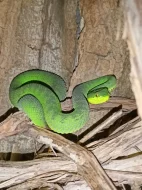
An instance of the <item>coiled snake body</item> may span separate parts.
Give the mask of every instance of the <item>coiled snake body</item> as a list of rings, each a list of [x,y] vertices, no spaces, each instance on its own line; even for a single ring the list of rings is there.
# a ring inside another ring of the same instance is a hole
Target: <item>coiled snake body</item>
[[[72,94],[73,110],[69,113],[62,112],[61,106],[61,102],[66,98],[66,88],[64,80],[59,76],[53,73],[47,71],[39,70],[28,70],[16,76],[12,81],[9,90],[9,97],[12,104],[25,112],[34,124],[40,127],[46,127],[47,125],[54,131],[60,133],[71,133],[76,131],[83,127],[87,121],[89,117],[89,107],[88,102],[95,104],[103,103],[109,99],[110,92],[116,87],[116,79],[114,75],[110,75],[101,77],[90,81],[85,82],[76,86],[73,90]]]

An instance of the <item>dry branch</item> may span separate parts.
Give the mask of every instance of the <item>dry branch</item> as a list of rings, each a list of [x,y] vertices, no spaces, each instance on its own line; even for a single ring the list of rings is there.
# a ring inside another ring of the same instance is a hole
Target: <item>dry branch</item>
[[[110,180],[104,172],[102,168],[100,167],[99,163],[92,154],[92,153],[88,151],[82,147],[67,140],[60,136],[48,131],[43,131],[36,130],[32,131],[34,136],[37,136],[37,141],[44,144],[49,144],[54,148],[58,150],[68,157],[72,159],[77,165],[78,169],[78,173],[86,180],[89,186],[93,189],[99,189],[97,190],[106,189],[116,189]]]
[[[0,166],[0,170],[5,169],[5,173],[1,172],[0,178],[3,182],[0,187],[6,187],[16,184],[20,186],[21,182],[23,187],[26,187],[25,179],[27,181],[27,188],[30,179],[32,185],[35,186],[39,184],[48,185],[47,183],[52,182],[58,182],[59,180],[63,182],[67,181],[68,176],[72,176],[71,178],[75,180],[82,179],[74,174],[78,173],[85,178],[89,185],[92,181],[89,180],[94,180],[94,171],[95,173],[94,166],[99,173],[98,163],[94,162],[94,157],[83,148],[69,141],[58,135],[48,131],[42,131],[35,128],[29,128],[28,133],[32,136],[38,141],[48,145],[55,149],[57,149],[68,157],[59,157],[50,159],[46,159],[36,160],[25,162],[1,162]],[[140,183],[142,173],[141,160],[142,156],[137,154],[130,158],[119,160],[106,162],[102,164],[107,173],[111,178],[117,185],[121,183],[126,184]],[[132,120],[126,124],[122,125],[118,131],[111,136],[105,139],[98,141],[93,149],[98,148],[99,145],[99,150],[96,154],[97,157],[101,157],[102,153],[105,158],[108,156],[103,148],[106,143],[106,148],[110,140],[111,142],[115,141],[118,142],[118,138],[122,135],[126,136],[126,141],[125,143],[127,147],[131,146],[131,139],[129,134],[136,134],[131,130],[136,129],[140,129],[141,121],[138,116]],[[121,146],[116,148],[112,143],[111,145],[113,154],[113,158],[120,156],[126,151],[126,146]],[[45,184],[42,178],[47,179]],[[141,137],[141,134],[139,130],[138,133]],[[40,183],[34,183],[34,180],[38,182]],[[93,181],[93,188],[95,186]],[[136,142],[139,144],[140,141]],[[11,170],[13,172],[8,172]],[[137,159],[137,162],[134,160]],[[62,168],[62,171],[59,170]],[[139,171],[136,169],[139,168]],[[98,173],[97,177],[99,178]],[[92,168],[90,171],[90,167]]]
[[[120,182],[118,184],[118,185],[123,184],[129,184],[131,185],[136,184],[140,186],[141,185],[142,173],[142,172],[132,172],[112,170],[106,170],[107,174],[113,178],[115,182],[116,181]],[[134,190],[136,190],[135,188]]]
[[[59,151],[65,155],[69,158],[74,161],[74,162],[77,166],[77,171],[86,181],[91,188],[97,190],[109,190],[116,189],[109,178],[104,171],[97,160],[92,153],[88,151],[84,148],[70,141],[59,135],[49,131],[45,130],[41,130],[37,128],[32,128],[32,127],[28,129],[28,134],[33,137],[36,141],[42,144],[45,144],[49,146],[53,149],[55,149]],[[6,187],[13,184],[22,182],[30,178],[36,178],[36,176],[41,175],[43,170],[45,174],[47,170],[48,169],[42,166],[40,164],[35,173],[32,169],[30,172],[26,173],[26,169],[25,167],[24,174],[19,175],[19,174],[12,178],[3,182],[0,187]],[[4,130],[5,128],[5,134],[3,130],[2,133],[3,131],[1,138],[5,136],[2,135],[6,134],[8,137],[8,133],[6,133],[6,130],[10,130],[8,129],[11,128],[10,133],[11,136],[11,131],[15,130],[15,126],[13,130],[12,126],[8,126],[10,127],[3,127]],[[8,119],[7,118],[7,122],[13,123],[13,121],[15,121],[13,116]],[[17,124],[20,124],[19,130],[23,130],[21,125],[25,126],[26,122],[24,123],[20,122]],[[23,121],[21,113],[19,113],[20,117],[21,118],[18,119]],[[7,125],[6,121],[5,123],[4,121],[3,126],[7,126]],[[33,167],[29,168],[31,169],[32,168],[33,170]],[[24,179],[24,175],[26,176]],[[17,113],[16,116],[18,115]],[[42,171],[41,168],[43,169]],[[22,181],[19,180],[21,179]]]
[[[86,135],[78,142],[83,143],[84,143],[88,140],[92,138],[94,135],[103,130],[107,128],[119,118],[122,116],[122,110],[120,110],[114,113],[102,123],[96,127]]]
[[[109,162],[110,160],[118,158],[123,156],[127,156],[138,152],[136,147],[138,147],[142,145],[142,122],[138,117],[137,120],[135,124],[128,125],[124,125],[122,130],[117,132],[111,136],[107,137],[109,138],[99,140],[98,143],[96,140],[95,145],[92,146],[94,147],[89,148],[97,157],[101,164],[102,163]],[[126,130],[125,128],[126,126]]]
[[[111,134],[111,135],[104,139],[90,143],[86,145],[87,148],[96,147],[96,146],[101,145],[110,140],[114,139],[118,136],[122,134],[126,131],[128,131],[132,128],[134,127],[132,126],[136,126],[136,127],[140,125],[141,123],[141,119],[139,117],[135,117],[135,118],[126,123],[122,125]]]
[[[70,160],[64,159],[60,157],[59,158],[55,158],[37,159],[32,161],[20,162],[5,162],[7,163],[0,162],[0,171],[5,171],[0,174],[0,188],[4,188],[14,186],[12,185],[20,184],[26,181],[40,179],[44,178],[46,179],[46,183],[44,182],[47,186],[47,183],[54,182],[60,182],[61,180],[64,182],[66,181],[66,177],[69,176],[74,176],[77,172],[77,168],[75,163]],[[72,177],[72,180],[76,179],[74,178],[76,177]],[[79,177],[78,175],[78,179],[80,179]],[[62,172],[61,170],[62,167]],[[41,179],[41,181],[40,184],[42,181]]]
[[[114,107],[122,106],[122,109],[125,111],[137,109],[135,100],[121,97],[111,97],[108,102],[102,104],[94,105],[90,104],[90,109],[92,110],[107,109],[116,108]],[[66,111],[67,110],[71,110],[72,108],[72,103],[70,98],[68,99],[64,102],[62,104],[62,109]]]
[[[52,182],[58,182],[58,179],[63,182],[71,180],[67,180],[70,175],[77,180],[76,175],[78,172],[78,179],[82,179],[79,176],[82,176],[91,188],[102,189],[115,189],[109,179],[106,175],[98,162],[92,154],[92,153],[80,146],[71,142],[59,135],[46,130],[40,130],[31,126],[25,115],[20,112],[12,115],[5,120],[1,125],[0,130],[1,128],[0,134],[1,142],[7,135],[7,140],[9,140],[9,136],[17,134],[17,135],[24,134],[34,139],[34,142],[38,142],[39,145],[44,144],[51,147],[53,150],[56,149],[62,153],[63,153],[61,161],[66,161],[63,163],[68,163],[68,166],[72,165],[71,166],[72,171],[68,168],[67,171],[65,167],[63,172],[55,169],[51,172],[47,174],[48,169],[46,165],[47,164],[52,166],[49,160],[43,163],[41,158],[41,164],[34,164],[33,160],[26,173],[24,165],[27,162],[22,162],[22,167],[21,172],[24,171],[21,175],[11,176],[7,175],[10,168],[7,167],[7,163],[2,163],[2,168],[6,167],[5,172],[6,170],[5,176],[9,177],[9,179],[5,178],[2,183],[1,182],[2,187],[8,187],[11,185],[20,186],[21,182],[24,188],[27,180],[40,179],[39,181],[42,183],[41,177],[46,177],[47,183]],[[102,158],[107,160],[109,156],[114,159],[119,156],[123,155],[123,152],[126,152],[126,148],[131,146],[132,138],[135,143],[136,148],[138,143],[142,142],[139,137],[141,135],[141,121],[138,116],[132,120],[116,129],[110,137],[101,140],[93,142],[87,145],[89,149],[93,152],[102,163],[102,165],[110,175],[112,180],[116,180],[116,172],[123,172],[119,169],[115,172],[114,179],[112,174],[115,167],[114,161],[111,165],[111,160],[103,163]],[[119,118],[122,113],[122,110],[115,113],[115,117],[111,116],[103,122],[103,128],[115,121],[116,118]],[[122,139],[122,135],[124,140],[125,137],[127,143],[121,142],[126,145],[124,146],[119,145],[120,139]],[[62,164],[57,157],[54,161],[54,166],[58,165]],[[130,181],[129,175],[125,175],[126,182]],[[134,165],[134,161],[129,159],[127,163]],[[122,180],[119,174],[118,176],[117,182]],[[67,156],[71,160],[66,160],[66,159],[63,155]],[[14,172],[14,164],[11,168]],[[13,149],[14,152],[20,149]],[[108,146],[108,142],[112,146],[110,147]],[[100,127],[97,131],[102,130]],[[19,176],[22,181],[18,180]],[[110,153],[106,153],[109,149]],[[135,172],[134,168],[131,172]],[[64,167],[59,166],[60,169]],[[32,185],[36,186],[38,183]],[[105,182],[107,185],[103,186]],[[111,143],[116,143],[116,147],[114,144]],[[136,142],[136,139],[140,139]],[[141,170],[139,174],[141,176]],[[135,129],[136,133],[133,131]],[[135,149],[136,153],[138,151]],[[57,163],[55,160],[57,160],[58,164]]]

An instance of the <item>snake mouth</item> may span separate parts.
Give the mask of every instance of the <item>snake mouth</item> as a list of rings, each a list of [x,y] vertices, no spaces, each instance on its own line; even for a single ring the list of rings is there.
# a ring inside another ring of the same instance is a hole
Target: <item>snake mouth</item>
[[[114,85],[113,87],[109,88],[109,92],[113,91],[114,90],[116,86]]]

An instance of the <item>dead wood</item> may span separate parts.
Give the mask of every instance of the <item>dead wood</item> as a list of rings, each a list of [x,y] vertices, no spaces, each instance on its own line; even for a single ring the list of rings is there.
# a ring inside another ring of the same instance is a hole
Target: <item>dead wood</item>
[[[116,189],[105,172],[104,169],[110,174],[112,180],[113,180],[117,186],[122,179],[118,177],[117,181],[112,174],[115,164],[111,161],[126,151],[126,147],[130,146],[131,140],[131,135],[135,136],[131,129],[137,129],[141,123],[139,117],[137,117],[131,121],[121,126],[107,138],[87,144],[86,146],[88,150],[84,148],[79,145],[72,142],[59,135],[54,133],[47,130],[41,130],[37,128],[33,128],[30,122],[22,112],[18,112],[13,115],[9,116],[1,125],[0,129],[0,136],[1,142],[5,141],[10,144],[19,136],[25,138],[20,145],[19,140],[15,141],[15,147],[6,146],[2,149],[1,145],[1,151],[9,151],[17,153],[19,152],[23,153],[29,150],[26,146],[30,144],[32,138],[35,146],[36,145],[33,149],[36,155],[37,150],[40,150],[40,148],[43,144],[51,148],[51,149],[55,155],[51,159],[47,158],[24,162],[0,162],[0,170],[5,169],[5,175],[0,176],[0,182],[1,180],[0,188],[20,187],[20,183],[24,187],[28,186],[30,180],[31,182],[31,187],[37,187],[40,183],[44,186],[49,186],[48,182],[49,183],[54,182],[55,184],[60,182],[63,183],[72,181],[72,179],[76,181],[84,179],[83,183],[85,186],[85,181],[93,189]],[[95,129],[94,129],[93,133],[96,134],[102,130],[109,126],[122,116],[122,109],[118,109],[120,110],[113,114]],[[119,137],[121,140],[121,135],[125,135],[124,132],[127,132],[126,139],[127,143],[125,147],[123,146],[117,147],[111,142],[119,142]],[[125,175],[127,183],[130,180],[129,175]],[[141,135],[141,127],[137,134]],[[111,152],[106,154],[107,148]],[[55,151],[57,150],[63,154],[61,155]],[[110,141],[111,148],[107,145]],[[24,144],[24,150],[21,145],[21,144]],[[47,154],[49,158],[51,154]],[[122,170],[118,169],[118,173]],[[26,143],[27,139],[30,142]],[[109,162],[104,162],[105,159]],[[133,160],[130,160],[131,165]],[[46,184],[43,179],[46,179]],[[140,143],[141,139],[137,142]],[[135,141],[135,147],[137,146]],[[20,146],[23,149],[19,149]],[[99,161],[102,164],[100,166]],[[34,179],[37,180],[34,183]],[[115,151],[118,149],[120,151]],[[11,170],[13,172],[8,172]],[[88,135],[90,138],[92,137]],[[8,139],[12,138],[12,140]],[[2,143],[2,145],[6,143]]]
[[[91,139],[94,135],[110,126],[110,125],[116,121],[116,120],[122,116],[122,111],[120,108],[120,110],[114,113],[103,122],[88,133],[81,139],[80,140],[79,142],[81,143],[85,143],[87,140]]]
[[[92,189],[99,189],[97,190],[104,189],[116,189],[109,178],[104,171],[97,160],[92,153],[88,151],[84,148],[70,141],[59,135],[52,132],[46,130],[42,130],[35,128],[29,128],[28,132],[36,141],[40,143],[45,144],[51,147],[51,149],[55,149],[59,151],[69,158],[76,164],[77,168],[77,173],[81,175]],[[36,170],[37,171],[33,171],[34,166],[31,166],[30,171],[31,172],[25,172],[28,171],[27,166],[23,167],[23,163],[21,168],[24,168],[24,172],[20,169],[21,172],[20,175],[16,173],[16,176],[5,180],[0,184],[0,188],[2,188],[23,182],[28,179],[34,178],[48,171],[44,164],[41,167],[42,161],[42,159],[39,167],[37,167],[37,163],[35,168]],[[1,169],[7,166],[3,163]],[[11,117],[8,121],[13,119],[13,117]],[[10,167],[9,167],[7,171],[10,171]],[[3,125],[6,125],[6,122],[4,122]],[[1,139],[3,137],[4,137],[2,133]],[[47,166],[50,167],[51,163]],[[20,114],[20,118],[23,120]],[[33,165],[32,161],[30,165]],[[60,165],[60,169],[62,168]],[[13,167],[12,165],[11,170]],[[6,172],[6,167],[5,170]],[[25,174],[25,179],[24,177]]]
[[[114,108],[120,106],[122,106],[123,111],[127,111],[137,109],[135,100],[133,99],[126,98],[122,97],[111,97],[108,102],[102,104],[94,105],[90,104],[90,109],[93,110],[108,109]],[[62,103],[62,108],[64,111],[71,110],[72,108],[72,103],[70,98],[67,99],[67,100]]]
[[[119,122],[124,114],[137,108],[134,100],[118,97],[111,98],[109,102],[98,106],[90,106],[91,110],[111,109],[122,105],[122,109],[111,115],[104,121],[100,123],[90,132],[80,139],[80,143],[87,143],[85,148],[66,139],[61,136],[51,132],[34,128],[28,120],[23,114],[19,113],[12,115],[3,122],[0,126],[0,152],[26,153],[33,152],[36,154],[42,151],[43,144],[54,152],[55,156],[48,158],[51,154],[49,152],[47,158],[41,158],[30,161],[22,162],[0,162],[0,188],[19,189],[24,189],[46,187],[50,189],[64,189],[62,185],[66,182],[83,182],[84,186],[87,182],[89,186],[85,187],[85,190],[95,189],[116,189],[112,183],[125,189],[125,184],[130,184],[132,189],[137,190],[141,184],[142,170],[142,159],[141,153],[142,145],[142,125],[141,121],[142,115],[142,85],[141,32],[141,23],[142,14],[141,10],[142,6],[139,0],[126,0],[124,8],[125,10],[125,29],[124,36],[127,40],[130,50],[131,66],[131,79],[133,90],[135,95],[140,117],[132,118],[127,122],[119,125]],[[1,1],[9,6],[1,5],[2,9],[5,6],[4,12],[8,15],[1,16],[1,36],[3,36],[1,50],[1,71],[2,86],[1,101],[3,103],[1,113],[9,107],[6,97],[8,94],[8,90],[7,85],[12,77],[24,69],[39,67],[46,69],[56,70],[58,74],[63,75],[68,84],[72,70],[72,63],[75,57],[74,53],[76,48],[76,39],[69,43],[75,37],[76,24],[74,21],[74,16],[76,12],[76,1],[66,1],[63,7],[60,3],[41,3],[42,7],[38,8],[35,0],[30,2],[14,1]],[[121,15],[122,10],[117,1],[98,1],[92,2],[90,7],[90,1],[86,1],[80,0],[80,7],[82,14],[80,20],[85,21],[80,31],[79,50],[80,58],[76,64],[78,64],[78,69],[76,69],[72,78],[72,86],[90,78],[87,77],[94,77],[94,72],[96,76],[110,73],[114,73],[118,79],[118,87],[114,94],[122,96],[132,97],[127,73],[129,73],[129,54],[127,50],[127,45],[123,40],[115,41],[115,33],[117,22],[117,14]],[[116,124],[118,122],[118,128],[113,131],[106,137],[98,139],[91,139],[96,135],[112,126]],[[61,17],[57,14],[50,15],[47,10],[50,6],[52,13],[60,13],[61,8],[66,11],[65,17]],[[72,107],[69,99],[67,103],[63,104],[63,110],[70,110]],[[39,35],[42,28],[44,35],[39,36],[35,34],[34,39],[31,36],[35,30]],[[31,24],[43,19],[45,15],[45,21],[37,25]],[[65,38],[58,37],[59,31],[64,31],[63,33]],[[49,61],[49,65],[42,64]],[[86,70],[87,67],[92,68],[90,73],[90,69]],[[49,38],[51,32],[53,37]],[[121,33],[121,26],[118,31]],[[68,35],[73,37],[68,39]],[[43,15],[40,13],[43,9]],[[50,21],[47,23],[48,17]],[[86,28],[83,32],[82,28]],[[47,44],[46,38],[49,40]],[[31,65],[27,64],[31,61]],[[20,68],[22,64],[24,68]],[[73,23],[72,28],[70,23]],[[73,185],[70,189],[73,190]],[[54,48],[54,41],[56,45]],[[95,39],[95,42],[91,39]]]

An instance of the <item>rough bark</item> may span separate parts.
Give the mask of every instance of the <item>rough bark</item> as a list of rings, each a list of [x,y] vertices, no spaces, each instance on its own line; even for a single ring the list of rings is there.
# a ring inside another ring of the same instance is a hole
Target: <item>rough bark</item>
[[[75,71],[71,79],[71,82],[68,95],[71,95],[71,91],[75,85],[88,80],[96,78],[100,76],[111,74],[115,74],[118,80],[117,83],[117,87],[113,93],[113,95],[118,96],[130,98],[134,98],[131,88],[129,77],[130,69],[129,52],[127,47],[127,43],[122,38],[123,31],[124,25],[124,20],[122,4],[115,0],[91,0],[87,1],[83,0],[79,0],[81,18],[80,27],[80,33],[78,43],[78,63]],[[79,131],[78,134],[79,135],[84,132],[88,128],[95,123],[102,117],[108,113],[108,111],[101,111],[93,113],[90,113],[90,119],[86,126]]]
[[[123,24],[125,18],[125,31],[123,37],[127,37],[127,41],[130,49],[131,67],[131,80],[140,115],[142,118],[141,91],[142,87],[141,68],[141,5],[139,0],[127,0],[125,4],[125,17],[123,17],[122,5],[116,0],[80,0],[79,5],[77,0],[70,1],[68,0],[54,1],[48,0],[5,0],[0,2],[0,60],[1,64],[0,103],[1,103],[0,114],[4,114],[10,106],[8,96],[8,90],[10,82],[15,75],[25,70],[36,68],[52,71],[62,76],[70,87],[68,95],[71,96],[71,91],[76,84],[106,74],[115,74],[118,80],[117,87],[113,95],[122,97],[112,97],[109,102],[100,106],[90,106],[90,120],[82,130],[76,133],[78,135],[78,142],[86,146],[86,149],[69,141],[64,138],[49,131],[41,131],[33,127],[27,118],[21,113],[14,114],[1,123],[0,134],[0,152],[24,153],[29,153],[34,152],[34,156],[46,148],[51,149],[57,157],[52,159],[55,169],[48,167],[52,165],[51,160],[47,159],[25,162],[21,169],[21,163],[12,163],[0,162],[0,170],[5,169],[5,175],[0,171],[1,188],[5,187],[13,190],[17,188],[22,189],[45,187],[52,189],[63,189],[71,187],[63,187],[64,182],[76,183],[77,179],[87,189],[116,189],[110,180],[117,186],[125,188],[125,184],[130,184],[132,188],[136,190],[141,184],[142,169],[141,164],[141,136],[142,132],[141,119],[130,112],[136,108],[135,101],[126,98],[133,98],[129,78],[130,65],[129,62],[129,53],[126,42],[122,39]],[[71,109],[71,103],[63,104],[63,109]],[[127,119],[123,124],[123,118],[129,114],[129,120]],[[15,160],[15,155],[11,154],[11,160]],[[115,107],[119,107],[114,111],[109,111]],[[71,185],[72,190],[76,188],[71,183]],[[59,171],[61,166],[64,171]],[[53,149],[57,149],[60,153],[58,153]],[[9,171],[13,171],[11,176]],[[63,184],[58,184],[60,180]],[[44,143],[46,147],[42,147]]]
[[[142,14],[141,9],[142,11],[142,5],[140,0],[133,0],[129,1],[127,0],[125,3],[125,30],[124,37],[127,41],[129,46],[130,53],[131,69],[131,81],[132,87],[136,100],[139,113],[142,119],[142,117],[142,74],[142,41],[141,37],[142,25]]]
[[[115,0],[90,0],[86,1],[84,0],[80,0],[79,6],[80,4],[81,21],[82,19],[81,26],[81,30],[80,35],[78,43],[78,65],[73,75],[71,82],[70,89],[72,89],[75,85],[93,78],[109,74],[115,74],[118,80],[117,85],[116,91],[115,89],[114,95],[131,98],[133,97],[130,84],[129,77],[130,68],[129,57],[129,52],[127,47],[127,43],[122,38],[124,21],[122,4]],[[83,26],[82,22],[85,24]]]
[[[50,148],[53,152],[52,154],[48,153],[39,155],[39,160],[24,162],[21,166],[21,162],[12,163],[10,162],[0,162],[0,170],[4,169],[5,173],[1,173],[0,177],[1,183],[1,188],[12,186],[16,188],[18,186],[28,187],[28,180],[39,180],[35,183],[31,183],[32,185],[37,187],[39,184],[43,184],[44,186],[48,186],[47,182],[52,182],[56,183],[61,182],[61,187],[65,182],[69,182],[84,179],[92,189],[115,189],[102,169],[103,168],[108,175],[117,186],[128,184],[134,185],[135,184],[140,185],[142,169],[141,164],[141,155],[140,151],[141,147],[141,134],[142,132],[141,121],[139,117],[135,117],[130,121],[117,127],[113,133],[106,138],[101,139],[97,141],[92,139],[92,142],[86,142],[86,147],[89,151],[82,147],[58,135],[46,130],[42,130],[32,127],[28,120],[25,119],[25,115],[21,113],[11,116],[1,124],[0,139],[9,140],[9,136],[18,135],[22,134],[23,138],[32,138],[36,145],[35,150],[35,155],[36,157],[36,152],[43,144]],[[98,126],[98,133],[105,128],[108,124],[111,125],[115,122],[116,116],[119,120],[120,115],[115,113],[115,120],[113,113],[108,120],[107,118],[102,124],[103,128]],[[12,152],[19,152],[19,149],[13,148]],[[92,154],[93,153],[95,155],[101,164],[101,166]],[[56,150],[63,154],[56,153]],[[25,154],[28,149],[25,148]],[[45,183],[42,178],[46,179]],[[60,169],[63,164],[62,171]],[[76,177],[78,173],[80,176]],[[14,172],[10,172],[11,169]],[[83,182],[84,186],[85,182]]]
[[[24,168],[22,163],[22,167],[21,169],[21,164],[18,164],[18,165],[14,167],[10,165],[8,169],[6,164],[1,162],[2,166],[1,171],[2,167],[6,173],[13,169],[14,172],[15,169],[15,174],[13,173],[10,176],[6,174],[5,176],[1,177],[0,176],[1,180],[0,188],[4,188],[22,183],[29,179],[35,178],[39,176],[43,177],[43,174],[45,174],[45,172],[49,173],[54,170],[54,171],[58,172],[59,168],[61,169],[61,167],[62,163],[65,167],[66,173],[73,172],[80,174],[85,181],[86,179],[86,181],[91,189],[100,190],[115,190],[116,188],[115,187],[105,172],[101,167],[99,163],[93,154],[82,147],[66,139],[59,135],[52,132],[46,130],[42,130],[35,128],[35,129],[31,127],[27,131],[28,135],[33,137],[35,141],[39,143],[44,144],[48,146],[53,150],[57,150],[62,153],[69,158],[76,164],[77,168],[77,172],[75,170],[69,169],[74,167],[73,165],[71,166],[67,164],[69,168],[66,168],[66,166],[65,162],[61,163],[61,165],[55,167],[56,162],[53,162],[53,168],[50,166],[52,165],[49,161],[49,164],[46,160],[44,164],[43,160],[40,160],[39,165],[39,167],[37,163],[35,165],[31,162],[29,162],[30,167],[29,168],[25,165]],[[19,133],[21,128],[22,132],[24,127],[25,130],[26,122],[23,123],[25,116],[19,115],[18,121],[16,123],[15,120],[15,116],[14,118],[10,116],[8,120],[3,123],[1,127],[1,134],[0,138],[4,138],[6,133],[7,137],[8,136],[12,134]],[[12,127],[14,125],[10,125],[12,126],[9,134],[9,128],[8,123],[15,123],[15,127]],[[20,167],[19,172],[17,171],[16,167]],[[64,170],[63,166],[62,168],[62,172]],[[19,123],[20,119],[22,121]],[[27,162],[24,164],[29,164]],[[57,171],[55,169],[56,167]]]
[[[1,106],[0,111],[0,115],[6,112],[10,105],[9,101],[8,94],[9,85],[14,76],[15,76],[23,71],[36,68],[51,71],[58,74],[64,78],[68,87],[72,71],[74,67],[74,63],[76,46],[76,33],[77,29],[76,20],[76,14],[77,0],[68,1],[70,0],[61,0],[59,1],[53,0],[5,0],[0,2],[0,61],[1,65],[0,78],[1,83],[0,84],[0,102]]]

